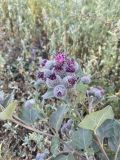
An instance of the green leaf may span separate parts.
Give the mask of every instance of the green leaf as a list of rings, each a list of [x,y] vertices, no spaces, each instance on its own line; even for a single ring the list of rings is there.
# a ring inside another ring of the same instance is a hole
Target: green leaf
[[[54,89],[49,89],[43,96],[42,94],[42,98],[45,99],[49,99],[53,97],[54,97],[53,90]]]
[[[42,135],[38,133],[32,132],[34,133],[29,133],[29,140],[30,140],[34,141],[39,149],[42,149],[44,146],[44,139],[43,135]]]
[[[92,132],[91,131],[86,129],[81,128],[78,130],[73,132],[72,137],[72,145],[75,149],[79,150],[84,149],[85,150],[89,147],[92,142]]]
[[[114,118],[114,114],[112,110],[112,107],[110,106],[108,106],[103,109],[102,110],[91,113],[84,118],[80,124],[80,127],[87,129],[89,129],[93,131],[96,131],[98,127],[100,127],[103,122],[108,119],[112,119]]]
[[[80,82],[78,83],[76,88],[78,92],[85,94],[86,94],[86,92],[88,87],[89,86]]]
[[[4,100],[3,105],[5,107],[12,101],[14,100],[14,95],[15,91],[13,90],[10,95],[6,96]]]
[[[12,103],[11,101],[7,107],[6,107],[4,111],[0,112],[0,120],[8,120],[12,119],[13,112],[14,112],[17,105],[17,102],[16,101],[12,101]]]
[[[60,128],[64,117],[68,110],[69,109],[65,106],[61,106],[59,107],[58,107],[57,111],[53,112],[50,117],[49,122],[49,126],[50,124],[51,128],[54,128],[58,133],[58,131]]]
[[[43,117],[42,113],[41,115],[40,115],[37,109],[33,107],[24,107],[20,110],[22,111],[20,112],[19,116],[24,122],[28,124],[32,124],[38,119],[44,118]]]
[[[101,140],[101,144],[104,139],[105,138],[111,137],[112,135],[111,128],[112,130],[113,126],[114,120],[109,119],[107,120],[96,130],[96,134],[98,135],[100,140]]]
[[[76,87],[76,91],[77,90],[79,94],[78,95],[78,100],[83,102],[86,97],[86,93],[87,91],[88,85],[84,84],[79,82]]]
[[[119,146],[119,154],[120,152],[120,122],[116,120],[113,122],[113,126],[110,131],[110,137],[108,137],[108,144],[111,150],[115,152],[116,152]]]
[[[50,148],[52,155],[53,153],[53,157],[56,157],[57,153],[58,154],[60,142],[59,139],[60,138],[56,136],[52,138],[51,146],[51,150]]]

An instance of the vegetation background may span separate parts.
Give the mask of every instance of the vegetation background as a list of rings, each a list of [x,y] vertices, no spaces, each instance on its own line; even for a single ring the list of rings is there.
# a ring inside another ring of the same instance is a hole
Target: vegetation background
[[[109,104],[113,107],[115,113],[115,117],[119,119],[120,117],[120,46],[120,0],[0,0],[0,64],[0,80],[1,87],[6,94],[11,92],[13,83],[15,82],[18,89],[16,95],[16,99],[20,99],[28,96],[32,92],[30,86],[32,82],[28,79],[28,67],[31,69],[30,76],[31,80],[36,67],[35,64],[30,68],[29,58],[33,57],[39,57],[48,58],[56,53],[56,51],[61,50],[67,52],[71,56],[75,57],[79,61],[84,72],[92,75],[93,81],[94,84],[104,86],[107,97],[104,105]],[[15,143],[12,137],[14,130],[13,128],[8,132],[9,125],[6,121],[7,126],[7,130],[3,127],[3,122],[1,122],[0,137],[0,141],[5,140],[1,143],[8,143],[4,149],[4,157],[8,160],[7,155],[12,158],[17,149],[15,147]],[[24,134],[20,132],[20,137]],[[10,72],[10,68],[12,68],[12,72]],[[3,62],[4,68],[2,65]],[[14,139],[16,139],[15,135]]]

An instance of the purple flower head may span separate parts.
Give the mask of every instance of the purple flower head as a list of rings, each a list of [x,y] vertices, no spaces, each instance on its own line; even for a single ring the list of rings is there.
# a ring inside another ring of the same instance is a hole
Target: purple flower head
[[[43,68],[44,67],[48,60],[47,59],[43,59],[41,61],[40,59],[40,64]]]
[[[67,65],[70,66],[75,64],[75,60],[72,58],[67,58],[66,61]]]
[[[64,85],[58,85],[54,88],[53,92],[55,97],[61,99],[63,99],[67,94],[67,90]]]
[[[36,158],[35,160],[44,160],[48,157],[49,153],[50,152],[46,149],[43,153],[37,153]]]
[[[97,98],[99,100],[103,98],[104,94],[104,89],[103,88],[98,86],[99,87],[91,87],[87,92],[88,97],[89,96],[93,96]]]
[[[84,75],[84,76],[80,78],[80,81],[85,84],[87,84],[91,83],[91,79],[89,75]]]
[[[47,78],[51,80],[56,80],[57,77],[56,77],[55,73],[53,73]]]
[[[63,64],[65,60],[66,57],[64,53],[59,53],[55,56],[55,60],[57,64]]]
[[[75,67],[71,65],[72,66],[67,66],[65,69],[66,72],[69,73],[75,73]]]
[[[60,76],[59,75],[55,75],[55,73],[54,73],[50,75],[48,79],[47,77],[46,83],[48,87],[49,88],[53,88],[61,83],[62,80]]]
[[[66,88],[70,88],[74,87],[77,81],[77,78],[74,76],[67,76],[63,78],[63,82]]]
[[[63,78],[65,76],[66,72],[64,71],[63,64],[62,66],[60,65],[55,65],[54,69],[53,70],[55,74],[61,76]]]
[[[70,118],[67,122],[67,124],[72,125],[73,124],[73,120],[71,119]]]
[[[74,68],[74,72],[77,72],[79,68],[79,66],[77,62],[72,58],[67,58],[66,60],[66,64],[67,68]]]
[[[52,73],[52,71],[48,69],[44,69],[42,70],[44,73],[43,77],[44,76],[46,78],[50,77],[50,76]]]
[[[41,83],[45,83],[46,79],[44,75],[44,74],[43,70],[42,73],[40,70],[37,74],[37,78],[40,82]]]
[[[53,69],[55,65],[55,61],[53,60],[48,60],[45,64],[44,68],[45,67],[47,69],[53,70],[51,69]]]
[[[71,119],[69,120],[64,124],[63,125],[61,128],[61,133],[64,134],[69,134],[69,132],[71,129],[73,122],[73,120]]]
[[[44,153],[37,153],[36,158],[35,160],[45,160],[44,157]]]

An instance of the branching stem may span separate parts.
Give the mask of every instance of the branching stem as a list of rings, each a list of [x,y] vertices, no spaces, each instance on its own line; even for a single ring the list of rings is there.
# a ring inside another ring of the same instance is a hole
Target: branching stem
[[[99,145],[101,152],[103,153],[106,160],[109,160],[109,157],[108,157],[106,152],[103,147],[103,146],[100,141],[100,140],[97,135],[95,131],[94,130],[94,135]]]

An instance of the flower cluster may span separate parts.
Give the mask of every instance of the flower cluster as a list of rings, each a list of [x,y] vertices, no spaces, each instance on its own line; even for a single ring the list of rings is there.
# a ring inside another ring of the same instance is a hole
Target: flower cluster
[[[49,89],[53,90],[53,96],[59,99],[62,99],[66,97],[68,90],[74,88],[78,80],[77,73],[79,69],[79,65],[78,64],[74,59],[67,56],[63,53],[59,53],[51,60],[42,59],[40,62],[40,69],[41,69],[37,74],[37,78],[41,84],[46,84]]]
[[[40,70],[37,74],[37,78],[40,83],[40,84],[44,84],[48,87],[48,91],[43,95],[43,99],[47,99],[50,98],[55,97],[59,99],[65,99],[69,92],[70,94],[69,89],[71,92],[71,89],[75,88],[75,87],[78,82],[86,85],[91,83],[91,76],[86,74],[79,77],[78,76],[79,71],[80,67],[76,61],[72,58],[71,58],[64,54],[66,53],[59,53],[55,55],[55,56],[52,60],[42,59],[40,61]],[[104,91],[102,88],[98,87],[90,87],[89,91],[88,89],[87,92],[87,96],[92,96],[96,98],[98,100],[102,99],[103,95],[104,95]]]

